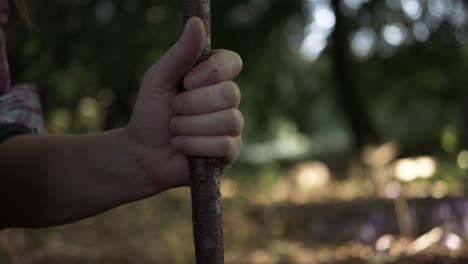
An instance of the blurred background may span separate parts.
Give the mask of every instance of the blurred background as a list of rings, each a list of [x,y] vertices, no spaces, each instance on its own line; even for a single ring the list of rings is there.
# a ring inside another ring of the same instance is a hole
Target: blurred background
[[[351,263],[468,263],[468,200],[466,196],[468,177],[468,6],[463,0],[241,0],[220,1],[212,0],[214,47],[234,50],[243,57],[245,68],[237,81],[243,92],[242,110],[245,116],[244,151],[240,161],[222,177],[226,263]],[[45,1],[27,1],[34,24],[30,30],[14,9],[8,28],[8,49],[14,83],[31,82],[38,86],[49,131],[54,134],[80,134],[124,126],[129,119],[142,73],[163,54],[179,36],[182,27],[179,1],[145,0],[51,0]],[[72,225],[36,230],[7,230],[0,233],[0,263],[26,264],[55,263],[194,263],[189,189],[170,190],[157,197],[121,207],[99,216]]]

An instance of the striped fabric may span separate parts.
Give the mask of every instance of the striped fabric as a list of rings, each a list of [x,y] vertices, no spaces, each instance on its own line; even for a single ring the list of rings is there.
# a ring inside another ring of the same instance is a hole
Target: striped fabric
[[[10,79],[8,61],[6,51],[6,41],[5,34],[2,27],[0,30],[0,125],[11,124],[18,124],[27,128],[33,133],[42,134],[46,133],[42,116],[41,105],[36,90],[35,86],[28,84],[24,84],[13,86],[10,85]],[[8,0],[0,0],[0,26],[3,27],[6,23],[8,19]]]
[[[34,85],[23,84],[14,87],[6,93],[0,96],[0,124],[19,124],[29,129],[33,133],[44,134],[46,133],[42,116],[42,112],[40,103]]]

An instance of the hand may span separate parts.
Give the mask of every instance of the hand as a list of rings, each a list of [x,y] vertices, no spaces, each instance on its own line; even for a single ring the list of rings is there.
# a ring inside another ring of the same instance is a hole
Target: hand
[[[238,157],[240,152],[242,143],[240,134],[243,126],[243,118],[238,108],[240,101],[240,91],[238,87],[232,80],[240,73],[242,66],[241,58],[235,52],[224,50],[214,50],[211,56],[205,61],[193,67],[203,50],[205,38],[204,26],[201,20],[197,18],[191,18],[186,24],[183,34],[174,46],[154,65],[145,73],[132,117],[124,132],[131,145],[133,158],[137,160],[136,164],[141,167],[145,175],[152,178],[160,191],[176,187],[190,185],[187,156],[224,158],[224,169],[228,168]],[[186,92],[178,94],[178,88],[181,83],[185,86]]]

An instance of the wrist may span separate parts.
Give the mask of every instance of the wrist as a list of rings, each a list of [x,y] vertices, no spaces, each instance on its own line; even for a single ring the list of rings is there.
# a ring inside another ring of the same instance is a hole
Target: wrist
[[[149,146],[140,140],[129,127],[122,127],[117,135],[119,144],[123,150],[123,156],[120,163],[123,171],[126,171],[125,176],[128,180],[130,182],[139,186],[141,191],[136,195],[141,196],[137,199],[145,198],[159,193],[167,189],[162,183],[157,180],[160,177],[155,177],[152,167],[156,164],[151,164],[150,156],[161,156],[154,153],[158,151],[154,148]]]

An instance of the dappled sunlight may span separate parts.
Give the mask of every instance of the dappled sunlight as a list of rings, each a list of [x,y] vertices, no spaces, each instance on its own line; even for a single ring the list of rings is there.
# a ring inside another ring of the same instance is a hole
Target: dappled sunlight
[[[66,108],[59,108],[51,113],[47,122],[47,126],[50,132],[56,134],[62,134],[68,132],[70,128],[72,121],[72,115],[70,111]]]
[[[468,151],[464,150],[460,152],[457,157],[457,165],[462,169],[467,169],[468,167]]]
[[[421,250],[417,253],[409,250],[415,246],[415,242],[423,247],[435,249],[443,255],[450,256],[455,256],[459,255],[456,250],[452,250],[442,241],[442,237],[433,237],[436,235],[444,235],[439,229],[435,229],[437,234],[433,230],[428,234],[424,235],[413,242],[410,239],[397,237],[388,234],[381,237],[377,242],[374,249],[371,245],[364,245],[351,242],[341,246],[332,245],[328,246],[309,245],[294,241],[280,240],[272,241],[270,247],[254,249],[245,258],[235,257],[233,253],[227,255],[227,263],[236,263],[242,260],[254,264],[287,263],[305,263],[310,264],[341,263],[368,263],[367,261],[371,261],[370,263],[394,263],[397,257],[405,256],[409,257],[413,256],[417,257]],[[451,233],[447,233],[443,241],[450,237],[454,244],[460,246],[457,236],[451,236]],[[437,242],[433,242],[438,238]],[[423,261],[420,263],[427,263]]]
[[[396,158],[399,153],[399,143],[392,141],[388,142],[378,146],[369,145],[364,148],[362,154],[362,159],[367,166],[379,168],[384,166],[388,164]]]
[[[232,179],[224,177],[221,182],[220,189],[222,196],[223,199],[232,198],[236,196],[238,194],[239,190],[237,182]]]
[[[412,181],[418,178],[422,178],[425,179],[430,177],[435,174],[437,169],[437,165],[435,159],[431,157],[415,157],[413,158],[408,158],[397,160],[395,164],[395,176],[400,180],[406,182]]]
[[[330,178],[330,172],[328,168],[324,163],[318,162],[309,162],[307,163],[301,163],[296,166],[295,171],[295,181],[298,186],[298,188],[304,191],[311,191],[317,188],[322,188],[329,182]]]
[[[383,26],[380,31],[380,37],[375,34],[376,29],[369,28],[364,24],[362,28],[350,37],[350,44],[353,54],[358,57],[365,58],[372,56],[375,50],[379,50],[379,54],[385,56],[394,52],[394,48],[406,44],[411,44],[413,38],[422,43],[428,41],[430,36],[441,26],[442,22],[448,20],[456,27],[455,34],[455,38],[461,43],[468,43],[468,31],[465,26],[467,21],[468,12],[465,4],[461,1],[437,0],[424,1],[416,0],[385,0],[386,5],[390,10],[402,12],[410,24],[402,23],[389,23]],[[300,53],[305,60],[314,61],[320,56],[329,43],[329,37],[333,30],[335,23],[335,17],[329,0],[318,1],[308,0],[306,5],[309,12],[311,22],[305,27],[304,39],[299,50]],[[341,3],[340,7],[345,14],[349,16],[356,16],[361,7],[370,1],[367,0],[345,0]],[[387,45],[382,45],[381,41],[384,41]]]
[[[391,142],[377,147],[368,147],[363,153],[362,158],[366,159],[365,163],[369,168],[353,168],[355,177],[344,181],[336,181],[332,171],[325,163],[318,161],[299,162],[283,173],[279,174],[278,178],[271,187],[263,191],[257,190],[251,195],[245,195],[246,190],[237,193],[241,196],[251,197],[253,203],[265,205],[291,203],[299,205],[314,202],[337,201],[351,201],[368,197],[375,197],[393,200],[403,196],[407,199],[421,198],[430,198],[439,199],[447,197],[462,197],[464,193],[464,184],[460,181],[448,183],[444,181],[431,179],[438,173],[438,162],[434,157],[422,156],[393,160],[398,152],[397,144]],[[373,177],[363,178],[365,174]]]
[[[441,146],[445,151],[450,153],[454,151],[455,151],[456,146],[458,141],[458,133],[457,129],[453,126],[452,125],[448,125],[443,128],[443,129],[440,140],[441,144]]]
[[[436,199],[439,199],[445,197],[449,194],[448,184],[442,181],[436,181],[432,186],[431,192],[431,196]]]
[[[279,159],[289,159],[301,157],[309,151],[311,147],[311,140],[306,136],[298,131],[297,125],[284,119],[278,119],[273,126],[274,135],[272,141],[261,143],[253,143],[244,147],[244,156],[247,161],[255,163],[261,163],[270,162]]]
[[[429,0],[428,7],[429,13],[433,16],[440,20],[444,19],[450,15],[452,11],[453,6],[452,1],[448,0]]]
[[[460,236],[454,233],[449,232],[449,233],[446,234],[443,240],[443,242],[448,249],[451,250],[459,250],[462,246],[464,242]]]
[[[417,23],[415,23],[412,28],[412,32],[416,40],[421,41],[419,42],[424,42],[428,40],[430,36],[430,30],[426,24],[419,22]]]
[[[376,251],[388,251],[391,247],[395,240],[395,236],[394,236],[390,234],[386,234],[377,239],[377,240],[375,243],[375,247]]]
[[[239,180],[234,170],[221,179],[221,190],[223,194],[224,227],[226,243],[226,263],[315,263],[319,264],[346,263],[351,259],[360,260],[363,264],[378,260],[387,263],[403,256],[418,256],[434,250],[443,255],[455,257],[466,244],[464,234],[468,229],[451,229],[445,200],[432,208],[422,204],[414,204],[411,199],[417,198],[430,199],[446,199],[451,196],[463,195],[463,190],[443,182],[422,178],[409,182],[391,178],[386,185],[383,194],[376,193],[374,184],[371,179],[360,178],[336,181],[331,168],[321,161],[311,160],[297,163],[286,169],[271,169],[279,175],[269,188],[262,187],[254,182],[267,174],[255,175],[247,184]],[[96,261],[111,256],[122,258],[120,253],[112,253],[112,249],[119,248],[149,261],[164,260],[168,263],[190,263],[193,252],[189,244],[191,233],[189,189],[179,188],[168,192],[156,198],[121,208],[98,217],[56,230],[46,235],[48,243],[38,247],[28,243],[37,235],[26,231],[14,230],[8,241],[16,248],[37,248],[30,253],[21,250],[23,259],[45,258],[60,252]],[[444,225],[437,225],[432,229],[412,238],[403,236],[393,228],[396,209],[384,201],[400,200],[406,197],[410,215],[416,208],[418,213],[410,218],[422,226],[445,219]],[[396,144],[389,143],[368,150],[364,156],[377,158],[369,163],[371,171],[388,167],[395,151]],[[465,219],[468,223],[468,203],[461,199],[456,210],[450,213],[465,212]],[[83,237],[71,245],[66,238],[72,236]],[[118,237],[126,239],[118,243],[112,241]],[[338,238],[339,244],[330,243]],[[102,230],[94,234],[93,229]],[[182,253],[177,248],[184,248]]]
[[[468,127],[466,79],[468,48],[468,2],[459,0],[305,0],[295,1],[273,0],[247,0],[243,1],[212,1],[213,48],[231,49],[241,55],[244,67],[236,82],[242,91],[240,108],[245,118],[242,156],[220,179],[226,264],[417,264],[468,263]],[[31,14],[37,27],[30,31],[18,21],[8,25],[12,81],[32,81],[38,84],[48,131],[52,134],[86,134],[125,126],[131,117],[141,77],[147,68],[160,58],[182,32],[179,2],[116,1],[110,0],[97,1],[77,0],[64,4],[56,0],[44,5],[31,1]],[[98,216],[68,225],[38,230],[11,229],[0,231],[0,263],[27,264],[88,263],[112,264],[194,263],[191,196],[190,188],[183,187],[164,191],[156,196],[113,209]]]
[[[374,52],[376,48],[377,41],[377,37],[375,33],[372,29],[367,27],[363,27],[353,34],[351,38],[351,49],[353,53],[354,54],[359,57],[365,58],[371,56]]]
[[[407,30],[404,25],[396,23],[394,24],[389,24],[384,26],[382,30],[382,36],[385,41],[389,44],[393,46],[399,46],[403,44],[407,37]]]
[[[417,20],[421,17],[423,12],[423,8],[419,0],[402,0],[401,2],[402,8],[405,14],[406,15],[413,20]]]
[[[429,232],[421,236],[409,245],[407,250],[408,254],[413,255],[425,250],[441,240],[443,236],[443,232],[442,228],[438,227],[436,228],[435,228]]]
[[[307,2],[307,7],[309,11],[310,15],[311,23],[309,23],[305,29],[305,37],[301,46],[300,52],[304,59],[311,61],[315,61],[326,47],[328,43],[328,38],[332,31],[335,25],[336,20],[335,15],[331,9],[329,1],[315,1],[311,0]]]

